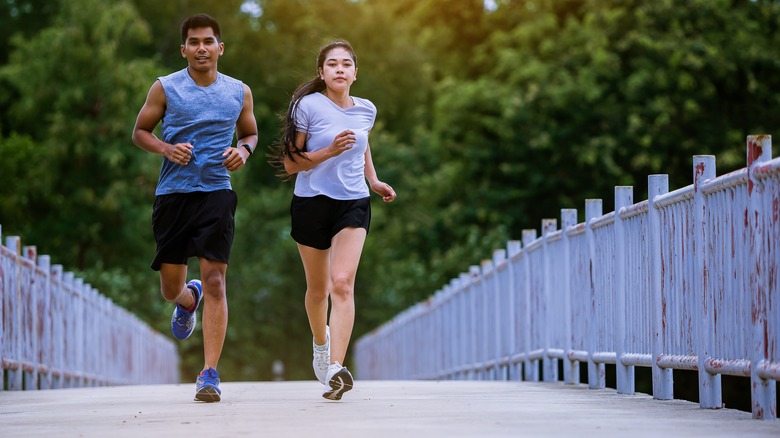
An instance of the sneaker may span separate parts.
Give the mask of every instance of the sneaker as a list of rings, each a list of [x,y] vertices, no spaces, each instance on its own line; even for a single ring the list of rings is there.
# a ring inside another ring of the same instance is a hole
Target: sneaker
[[[352,389],[353,385],[353,378],[348,370],[337,362],[336,362],[330,366],[327,375],[328,386],[323,394],[324,398],[332,400],[340,400],[343,394]]]
[[[200,280],[191,280],[186,286],[193,291],[196,297],[196,305],[194,311],[189,311],[181,306],[177,302],[171,320],[171,327],[173,335],[178,339],[183,340],[188,338],[193,332],[196,325],[197,318],[196,313],[198,307],[203,297],[202,285]]]
[[[330,341],[329,326],[326,326],[326,344],[327,348],[321,351],[313,341],[313,368],[316,376],[320,383],[326,384],[326,380],[328,369],[330,365]]]
[[[210,367],[200,373],[196,381],[196,390],[195,401],[212,402],[219,402],[221,399],[221,392],[218,386],[220,381],[218,373],[215,369]]]

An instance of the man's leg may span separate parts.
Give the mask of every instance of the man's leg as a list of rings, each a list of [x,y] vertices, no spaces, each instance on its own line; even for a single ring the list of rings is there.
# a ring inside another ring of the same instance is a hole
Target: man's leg
[[[202,328],[204,343],[204,370],[211,368],[217,369],[218,362],[223,348],[226,333],[228,317],[228,308],[226,296],[226,276],[227,264],[219,262],[209,261],[200,257],[200,267],[204,298],[202,318]]]
[[[186,285],[187,265],[181,264],[171,264],[163,263],[160,267],[161,294],[168,302],[175,303],[187,309],[191,308],[195,305],[195,300],[190,289]]]

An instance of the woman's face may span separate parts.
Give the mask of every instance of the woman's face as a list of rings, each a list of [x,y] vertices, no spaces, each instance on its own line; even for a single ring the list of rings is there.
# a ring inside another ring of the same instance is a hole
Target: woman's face
[[[349,51],[341,47],[336,47],[328,52],[322,67],[320,67],[320,76],[326,83],[327,88],[339,92],[348,92],[351,85],[356,78],[357,68]]]

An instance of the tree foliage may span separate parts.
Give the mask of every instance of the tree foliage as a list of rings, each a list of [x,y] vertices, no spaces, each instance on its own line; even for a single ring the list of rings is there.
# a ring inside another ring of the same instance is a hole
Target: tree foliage
[[[274,143],[293,88],[315,74],[317,49],[333,39],[348,39],[357,49],[359,74],[352,93],[372,100],[380,110],[370,145],[380,177],[393,185],[400,197],[389,206],[377,202],[357,281],[355,339],[436,290],[528,228],[538,229],[542,218],[559,216],[561,208],[582,208],[585,198],[602,198],[607,212],[615,185],[635,185],[635,199],[645,197],[647,174],[669,173],[672,188],[690,184],[692,155],[716,154],[721,173],[744,166],[744,136],[775,130],[780,112],[780,79],[776,55],[780,7],[775,1],[719,0],[658,1],[622,0],[496,0],[496,10],[486,10],[482,0],[180,0],[165,3],[146,0],[41,2],[14,0],[3,4],[0,36],[10,50],[0,61],[0,175],[11,184],[0,185],[0,220],[4,234],[18,234],[140,316],[162,332],[167,332],[170,307],[159,297],[157,275],[148,268],[154,249],[149,222],[160,159],[133,146],[129,136],[138,110],[155,77],[186,66],[179,52],[179,22],[191,13],[206,12],[220,19],[226,48],[219,70],[251,85],[262,148]],[[310,379],[310,337],[303,304],[305,282],[297,251],[289,235],[289,205],[293,185],[279,181],[259,153],[232,180],[239,197],[235,246],[228,275],[230,322],[220,371],[234,380],[271,378],[271,361],[282,358],[289,378]],[[191,340],[181,344],[184,376],[194,375],[202,363],[198,330]]]

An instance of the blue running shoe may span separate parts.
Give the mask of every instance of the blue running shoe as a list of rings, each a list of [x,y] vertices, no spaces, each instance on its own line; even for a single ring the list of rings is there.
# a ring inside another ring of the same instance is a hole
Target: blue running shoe
[[[196,325],[197,319],[196,313],[203,296],[202,286],[200,280],[191,280],[186,286],[195,293],[196,301],[195,309],[191,312],[183,308],[177,303],[173,312],[171,322],[171,327],[173,335],[178,339],[183,340],[188,338],[193,332]]]
[[[199,375],[196,382],[196,390],[195,401],[212,402],[219,402],[221,399],[221,392],[218,386],[220,382],[218,372],[212,367],[202,371]]]

